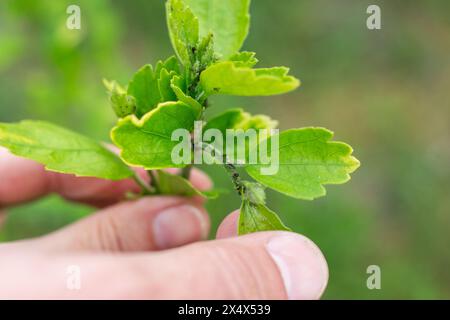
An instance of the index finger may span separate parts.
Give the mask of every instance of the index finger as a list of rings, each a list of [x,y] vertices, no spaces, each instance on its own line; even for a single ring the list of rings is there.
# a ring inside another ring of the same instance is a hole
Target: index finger
[[[69,200],[99,207],[105,207],[123,200],[127,192],[139,192],[140,188],[132,179],[128,179],[120,181],[112,181],[99,179],[95,178],[77,177],[73,175],[62,174],[45,170],[44,166],[31,160],[26,159],[15,156],[5,149],[0,147],[0,208],[7,207],[34,200],[52,193],[56,193]],[[209,188],[211,184],[208,177],[204,174],[197,170],[193,170],[191,181],[196,187],[203,190]],[[145,171],[141,170],[137,173],[143,176],[142,178],[148,180]]]

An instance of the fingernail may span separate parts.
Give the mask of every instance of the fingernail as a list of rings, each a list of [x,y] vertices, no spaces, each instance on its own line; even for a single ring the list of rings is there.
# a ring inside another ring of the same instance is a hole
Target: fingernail
[[[208,226],[204,216],[198,208],[188,205],[182,205],[184,206],[173,207],[160,212],[155,218],[153,222],[153,234],[156,247],[160,249],[166,249],[179,246],[206,238],[208,233]]]
[[[308,239],[299,235],[281,235],[270,239],[266,246],[269,253],[278,268],[285,287],[286,292],[290,300],[308,300],[319,299],[325,290],[328,280],[328,269],[326,261],[323,255],[317,246]]]

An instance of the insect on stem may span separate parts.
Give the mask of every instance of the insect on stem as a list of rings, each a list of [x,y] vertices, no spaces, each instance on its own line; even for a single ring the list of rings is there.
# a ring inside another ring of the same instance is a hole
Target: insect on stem
[[[229,163],[225,163],[224,166],[231,178],[232,182],[234,185],[235,189],[238,193],[241,196],[244,191],[244,186],[241,180],[240,174],[238,172],[236,168],[233,164]]]

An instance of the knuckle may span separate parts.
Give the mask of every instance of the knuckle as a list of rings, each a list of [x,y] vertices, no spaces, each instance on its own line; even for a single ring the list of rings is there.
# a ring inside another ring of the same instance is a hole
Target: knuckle
[[[101,248],[106,251],[117,251],[121,252],[125,250],[124,244],[121,235],[120,230],[114,215],[102,214],[96,222],[97,228],[97,232],[99,244]]]
[[[88,248],[100,251],[112,252],[123,251],[124,247],[118,231],[118,227],[113,218],[104,212],[98,212],[97,214],[88,218],[82,223],[77,225],[75,233],[83,235],[75,238],[77,242],[75,246],[83,249]]]

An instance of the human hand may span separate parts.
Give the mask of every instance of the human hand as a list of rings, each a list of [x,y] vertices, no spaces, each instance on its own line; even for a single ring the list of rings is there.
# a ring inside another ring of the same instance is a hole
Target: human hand
[[[126,191],[139,190],[133,181],[112,182],[88,178],[79,178],[45,171],[42,166],[31,161],[15,157],[0,148],[0,210],[56,192],[68,200],[86,203],[101,208],[97,213],[63,229],[36,239],[0,244],[0,298],[15,299],[48,299],[121,299],[315,299],[319,298],[325,289],[328,277],[327,264],[321,252],[311,241],[300,235],[284,232],[268,232],[236,237],[237,211],[229,215],[219,227],[216,240],[204,242],[209,232],[209,221],[201,200],[172,197],[153,197],[132,201],[121,202]],[[80,271],[80,290],[72,290],[67,286],[68,276],[67,271],[70,266],[77,266]],[[208,189],[210,185],[209,179],[199,171],[193,171],[192,184],[201,189]]]

